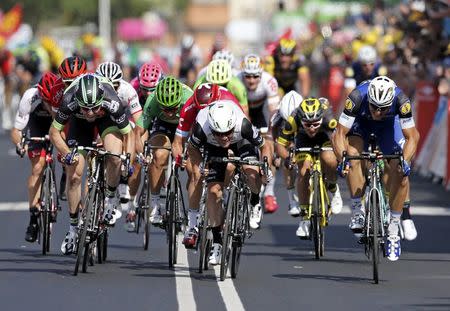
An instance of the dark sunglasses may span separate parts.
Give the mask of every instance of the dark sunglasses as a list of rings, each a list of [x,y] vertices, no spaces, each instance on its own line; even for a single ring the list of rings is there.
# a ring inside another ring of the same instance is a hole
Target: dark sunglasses
[[[214,136],[221,137],[226,137],[231,135],[232,133],[233,135],[234,129],[232,129],[226,132],[221,133],[221,132],[212,131],[212,133]]]
[[[306,128],[310,128],[314,129],[320,127],[322,123],[321,121],[317,121],[315,122],[302,122],[302,125]]]
[[[245,78],[249,79],[251,78],[255,79],[259,79],[261,76],[262,75],[254,74],[245,74],[245,76],[244,74]]]
[[[177,111],[178,109],[178,107],[161,107],[161,110],[166,113],[173,113]]]
[[[391,106],[381,107],[379,107],[371,103],[369,103],[371,108],[372,108],[372,110],[383,113],[389,110]]]
[[[91,108],[84,107],[80,107],[80,109],[83,111],[81,112],[87,113],[91,112],[95,114],[95,113],[99,112],[102,107],[100,104],[99,106]]]

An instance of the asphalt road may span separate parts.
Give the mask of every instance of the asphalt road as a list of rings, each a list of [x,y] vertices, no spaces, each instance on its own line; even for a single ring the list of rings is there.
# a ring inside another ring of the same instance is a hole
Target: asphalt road
[[[196,272],[197,254],[180,248],[179,263],[174,270],[168,269],[166,237],[161,229],[152,228],[149,251],[143,251],[141,237],[124,231],[122,218],[111,233],[108,260],[106,264],[89,267],[88,273],[72,276],[75,257],[62,255],[58,249],[68,226],[68,215],[65,203],[55,226],[50,255],[41,256],[39,245],[24,242],[24,234],[28,220],[26,208],[26,181],[30,167],[28,161],[15,156],[7,137],[0,135],[0,165],[1,171],[0,206],[0,310],[86,310],[102,308],[108,310],[242,310],[286,310],[306,308],[313,310],[353,310],[360,307],[366,310],[450,310],[450,244],[448,240],[450,233],[450,194],[442,188],[416,176],[412,178],[412,210],[419,234],[415,241],[403,243],[402,257],[397,263],[382,259],[380,285],[374,285],[371,280],[371,266],[347,226],[350,214],[345,213],[335,216],[326,231],[326,256],[319,261],[313,259],[312,242],[299,240],[294,234],[299,220],[288,216],[286,195],[279,177],[276,190],[281,208],[273,215],[265,215],[262,226],[245,245],[237,280],[217,281],[217,270],[211,269],[201,275]],[[348,193],[343,185],[343,198],[348,201]]]

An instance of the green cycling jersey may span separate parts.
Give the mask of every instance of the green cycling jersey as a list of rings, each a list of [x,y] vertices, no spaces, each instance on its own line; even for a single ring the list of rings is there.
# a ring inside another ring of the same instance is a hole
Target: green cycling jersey
[[[221,85],[222,86],[229,90],[236,98],[239,102],[241,106],[248,106],[247,93],[246,89],[244,85],[239,78],[233,76],[229,82],[225,84]],[[196,89],[198,85],[209,82],[206,79],[206,75],[203,75],[196,81],[194,85],[194,89]]]
[[[142,115],[140,117],[137,122],[137,125],[145,129],[150,129],[155,118],[159,119],[165,122],[173,124],[178,124],[181,109],[188,99],[193,95],[193,91],[187,86],[183,84],[182,95],[180,104],[178,105],[178,109],[176,114],[170,115],[163,113],[160,105],[155,96],[156,92],[154,92],[148,97],[144,106]]]

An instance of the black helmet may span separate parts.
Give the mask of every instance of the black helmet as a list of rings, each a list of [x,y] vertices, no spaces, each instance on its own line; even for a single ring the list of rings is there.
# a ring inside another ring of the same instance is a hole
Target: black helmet
[[[97,106],[101,104],[104,96],[104,91],[99,79],[95,74],[87,74],[78,79],[78,88],[75,94],[75,97],[81,107],[92,108]]]

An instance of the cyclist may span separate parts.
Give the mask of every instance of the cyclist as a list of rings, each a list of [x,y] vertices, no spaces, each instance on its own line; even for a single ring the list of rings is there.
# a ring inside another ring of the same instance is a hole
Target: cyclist
[[[141,138],[148,129],[149,132],[149,141],[151,146],[160,146],[171,147],[171,144],[174,139],[176,129],[179,121],[181,108],[192,95],[193,93],[191,89],[173,77],[169,76],[159,82],[155,91],[148,98],[144,107],[143,112],[136,125],[136,149],[138,153],[143,153],[143,144]],[[167,163],[170,152],[164,149],[153,150],[153,160],[149,166],[151,196],[152,200],[151,204],[153,208],[150,217],[150,221],[154,224],[160,224],[162,220],[160,209],[160,193],[164,180],[164,168]]]
[[[244,57],[242,65],[242,70],[238,76],[246,88],[248,101],[250,119],[253,125],[259,129],[265,138],[268,147],[272,149],[272,155],[274,150],[273,139],[268,130],[271,119],[277,110],[280,99],[278,93],[278,84],[276,79],[268,73],[263,70],[259,56],[253,54],[249,54]],[[264,203],[265,211],[269,213],[275,212],[279,207],[274,194],[275,177],[265,186],[264,197]],[[271,164],[273,156],[268,159]]]
[[[134,125],[137,121],[142,113],[142,109],[138,97],[137,93],[130,83],[124,81],[121,66],[113,62],[102,62],[97,68],[96,73],[99,75],[109,79],[112,83],[115,90],[118,96],[121,100],[121,104],[129,117],[130,123],[134,128]],[[121,176],[121,177],[118,189],[122,210],[128,214],[129,209],[130,191],[128,184],[128,177]],[[128,231],[134,230],[133,226],[133,222],[127,222],[130,227]],[[133,193],[136,194],[138,185],[134,183]],[[132,132],[131,131],[133,144],[135,140]],[[137,176],[138,172],[134,175]]]
[[[377,52],[373,46],[367,45],[363,45],[358,52],[357,61],[350,66],[345,69],[345,80],[344,84],[346,97],[357,85],[366,80],[372,79],[378,76],[387,74],[387,68],[380,63],[377,59]]]
[[[348,163],[342,163],[342,152],[346,150],[349,155],[357,155],[367,148],[369,134],[374,133],[377,137],[377,143],[381,151],[386,154],[391,154],[403,150],[404,159],[402,165],[403,171],[398,170],[399,160],[391,160],[387,169],[389,180],[390,203],[391,215],[388,231],[387,255],[389,260],[395,261],[399,258],[401,251],[400,239],[398,234],[403,205],[407,195],[411,160],[416,150],[419,137],[414,120],[410,101],[394,81],[385,76],[380,76],[364,82],[351,92],[346,101],[345,108],[340,117],[338,127],[332,140],[337,158],[340,163],[338,169],[344,175],[348,173],[347,181],[349,186],[351,197],[352,216],[349,227],[356,234],[361,233],[364,226],[365,214],[361,201],[364,191],[364,177],[360,161],[350,161],[351,168]]]
[[[290,146],[290,141],[295,140],[295,148],[322,146],[331,146],[330,137],[338,122],[334,118],[326,98],[305,98],[301,103],[299,107],[295,109],[289,118],[281,134],[278,138],[278,143],[286,148],[279,148],[281,158],[285,159],[289,156],[286,147]],[[297,189],[300,203],[301,213],[304,217],[300,221],[296,234],[299,238],[309,238],[310,222],[306,215],[309,202],[309,177],[312,160],[310,153],[298,153],[294,156],[298,167]],[[331,211],[335,214],[341,213],[342,205],[342,201],[337,181],[336,169],[337,165],[336,157],[332,151],[323,151],[321,155],[324,175],[326,176],[327,187],[331,194]]]
[[[187,34],[183,35],[180,46],[179,56],[175,60],[173,67],[173,75],[179,78],[181,82],[191,86],[194,84],[201,62],[201,52],[199,48],[195,43],[194,39],[192,35]]]
[[[279,148],[285,148],[276,142],[286,124],[290,115],[300,104],[303,100],[303,97],[295,91],[290,91],[282,97],[279,107],[277,111],[271,120],[270,127],[272,130],[272,135],[275,142],[275,150],[277,155],[280,153]],[[291,216],[296,217],[300,216],[300,211],[298,199],[295,189],[295,180],[296,176],[294,170],[289,170],[287,165],[282,165],[282,167],[286,189],[288,194],[289,204],[288,212]],[[292,142],[289,146],[293,146]]]
[[[138,76],[131,80],[130,83],[138,94],[139,98],[139,102],[142,107],[144,106],[147,98],[155,89],[159,81],[163,79],[164,77],[163,71],[160,65],[156,62],[150,62],[148,63],[144,63],[139,70]]]
[[[200,148],[204,148],[208,152],[208,156],[215,156],[224,157],[228,155],[229,149],[233,151],[235,155],[244,158],[260,158],[256,146],[260,149],[263,156],[268,156],[270,151],[264,144],[264,139],[256,128],[251,124],[242,111],[234,102],[227,100],[219,100],[212,104],[206,109],[202,109],[197,116],[192,132],[189,138],[189,143],[193,147],[189,149],[190,156],[194,157],[201,158]],[[209,259],[210,264],[215,265],[220,263],[222,237],[221,236],[224,219],[222,207],[222,196],[225,178],[226,164],[222,163],[211,163],[209,166],[209,172],[206,178],[208,185],[207,205],[209,218],[209,222],[212,227],[213,241],[212,250]],[[252,166],[244,166],[244,171],[248,178],[247,182],[251,190],[251,196],[250,201],[251,209],[251,213],[257,211],[261,212],[261,206],[259,202],[259,194],[261,187],[261,181],[259,169]],[[249,224],[253,227],[260,225],[252,223],[251,219]]]
[[[200,110],[206,107],[210,104],[218,100],[230,100],[239,106],[239,102],[226,88],[210,83],[205,83],[199,85],[194,91],[194,93],[186,102],[183,106],[180,113],[180,119],[172,145],[172,152],[174,159],[177,159],[177,163],[181,162],[180,158],[183,151],[183,147],[190,133],[191,129]],[[197,220],[199,212],[199,203],[202,187],[200,170],[197,169],[203,159],[197,158],[195,155],[188,158],[186,165],[188,176],[188,191],[189,199],[188,226],[183,243],[187,249],[195,247],[198,236]]]
[[[58,90],[62,92],[64,85],[61,79],[51,72],[45,72],[37,85],[28,89],[24,94],[20,101],[18,110],[15,119],[14,126],[11,131],[11,139],[16,147],[16,152],[19,156],[23,156],[27,151],[31,164],[31,173],[28,179],[28,191],[30,218],[29,224],[26,231],[25,240],[29,242],[35,242],[39,231],[38,220],[40,209],[39,199],[41,180],[45,164],[46,151],[44,143],[32,142],[26,147],[21,144],[22,132],[27,131],[30,137],[43,137],[48,134],[52,119],[52,106],[55,105],[52,93]]]
[[[63,81],[66,89],[77,77],[83,74],[87,73],[87,66],[86,62],[82,57],[76,56],[72,56],[64,59],[58,68],[58,72]],[[64,164],[63,167],[60,183],[59,194],[60,199],[66,201],[66,172]],[[58,107],[54,107],[53,109],[55,113]],[[67,127],[66,130],[67,133]]]
[[[232,69],[232,72],[233,76],[237,76],[239,72],[239,70],[234,67],[234,56],[232,52],[228,50],[224,49],[218,51],[213,55],[212,60],[216,60],[221,59],[226,60],[230,65]],[[200,70],[197,76],[198,80],[201,76],[206,75],[207,69],[207,65],[201,69]]]
[[[278,82],[283,95],[292,90],[299,90],[303,96],[308,96],[311,88],[311,81],[308,67],[303,62],[295,53],[296,47],[296,40],[283,38],[280,41],[275,51],[275,56],[268,56],[265,60],[265,70],[270,74],[275,77]],[[297,83],[301,83],[298,89]]]
[[[217,84],[226,88],[237,98],[245,114],[248,116],[248,104],[247,95],[245,87],[239,79],[232,74],[232,69],[230,65],[225,59],[220,59],[211,61],[208,65],[206,75],[204,75],[197,80],[194,86],[194,90],[199,84],[207,82]]]
[[[105,149],[113,153],[133,152],[133,143],[131,137],[131,127],[120,99],[108,79],[95,74],[85,74],[74,81],[66,90],[60,107],[50,129],[50,138],[57,149],[62,155],[62,160],[67,166],[67,193],[70,217],[70,226],[60,250],[65,254],[69,254],[73,252],[77,237],[78,214],[81,196],[81,183],[85,162],[84,154],[81,158],[67,146],[76,141],[80,146],[91,146],[96,136],[95,129],[100,134]],[[113,225],[121,215],[120,211],[116,209],[118,203],[115,197],[115,192],[119,183],[121,164],[118,158],[107,158],[106,169],[107,187],[105,191],[105,209],[103,219],[107,225]],[[61,134],[65,125],[70,119],[70,126],[67,136],[67,145]]]

